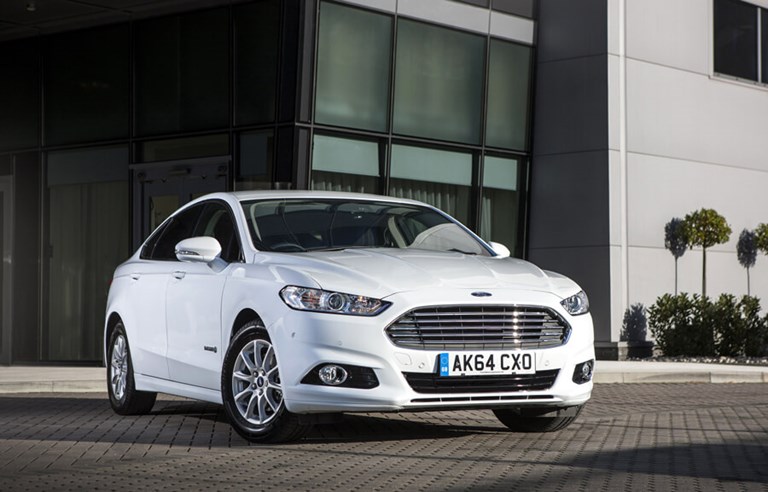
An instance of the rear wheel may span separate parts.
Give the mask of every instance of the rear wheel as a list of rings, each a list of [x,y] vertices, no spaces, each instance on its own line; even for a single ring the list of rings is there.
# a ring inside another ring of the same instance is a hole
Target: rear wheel
[[[285,407],[278,363],[275,350],[267,333],[259,322],[249,322],[239,330],[231,342],[224,359],[222,374],[221,389],[224,409],[232,425],[241,436],[252,442],[284,442],[300,439],[311,426],[299,422],[299,416],[288,411]]]
[[[107,383],[110,402],[113,409],[116,413],[123,415],[132,415],[148,413],[152,408],[155,402],[157,394],[153,392],[136,391],[130,349],[123,325],[121,321],[114,328],[110,337],[107,356],[109,363],[107,370]]]
[[[517,432],[529,432],[533,433],[552,432],[562,430],[576,420],[585,405],[578,405],[576,406],[556,408],[548,407],[528,408],[506,409],[498,409],[493,411],[498,420],[511,430]]]

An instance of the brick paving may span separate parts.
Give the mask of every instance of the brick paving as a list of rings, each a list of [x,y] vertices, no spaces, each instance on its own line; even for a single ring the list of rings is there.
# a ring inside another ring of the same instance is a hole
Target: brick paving
[[[638,490],[768,490],[768,385],[759,384],[617,384],[596,386],[592,400],[576,423],[561,432],[548,434],[517,434],[506,431],[488,411],[477,411],[347,415],[343,423],[319,426],[305,439],[294,444],[251,446],[232,431],[218,406],[169,397],[159,400],[150,416],[120,417],[112,412],[104,394],[66,394],[4,395],[0,397],[0,491],[27,490],[231,490],[578,490],[591,491]]]

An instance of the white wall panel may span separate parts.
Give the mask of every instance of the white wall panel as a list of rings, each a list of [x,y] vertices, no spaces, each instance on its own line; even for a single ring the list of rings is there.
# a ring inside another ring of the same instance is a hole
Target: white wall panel
[[[753,229],[761,222],[768,223],[768,172],[756,171],[646,155],[628,153],[628,241],[630,246],[656,247],[663,248],[664,234],[663,227],[672,217],[681,217],[690,212],[704,207],[715,209],[725,217],[733,230],[730,241],[724,245],[716,246],[715,250],[735,251],[738,235],[744,228]]]
[[[711,2],[706,0],[626,0],[626,53],[629,58],[634,58],[709,75],[711,52]]]
[[[747,86],[653,64],[627,59],[627,147],[629,151],[768,171],[768,139],[765,132],[768,127],[768,89]]]

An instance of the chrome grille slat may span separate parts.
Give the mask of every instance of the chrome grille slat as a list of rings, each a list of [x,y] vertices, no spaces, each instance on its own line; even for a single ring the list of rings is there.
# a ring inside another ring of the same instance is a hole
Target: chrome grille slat
[[[405,314],[387,328],[386,333],[395,345],[408,348],[423,349],[464,349],[468,347],[488,350],[510,348],[545,348],[559,346],[566,342],[571,329],[566,321],[552,309],[540,306],[447,306],[416,309]]]

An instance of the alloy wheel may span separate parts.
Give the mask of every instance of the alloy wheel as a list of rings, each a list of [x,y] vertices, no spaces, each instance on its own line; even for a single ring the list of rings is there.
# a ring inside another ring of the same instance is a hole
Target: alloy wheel
[[[278,416],[284,404],[282,389],[274,347],[268,340],[257,339],[249,342],[241,349],[234,365],[231,380],[235,406],[242,417],[250,423],[258,425],[265,425]]]

